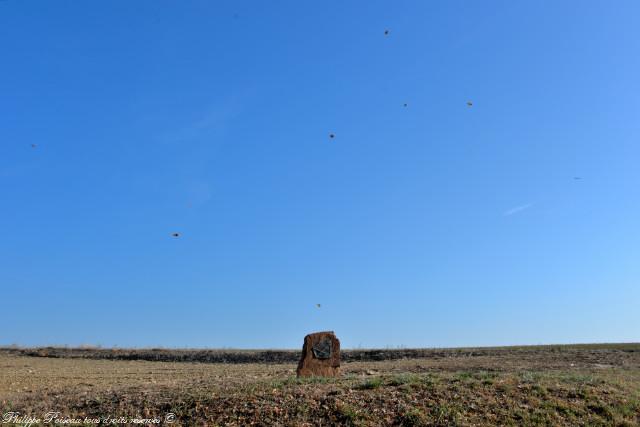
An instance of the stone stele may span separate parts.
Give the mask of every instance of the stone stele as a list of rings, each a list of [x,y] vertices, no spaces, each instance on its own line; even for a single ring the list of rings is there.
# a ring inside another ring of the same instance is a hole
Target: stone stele
[[[327,331],[313,333],[306,336],[305,335],[301,358],[297,368],[297,377],[311,377],[315,376],[322,377],[337,377],[341,374],[339,370],[340,364],[340,343],[333,331]]]

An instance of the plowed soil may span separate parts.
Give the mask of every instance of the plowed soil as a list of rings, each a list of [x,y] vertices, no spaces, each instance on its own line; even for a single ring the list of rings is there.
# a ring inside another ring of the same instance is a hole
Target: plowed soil
[[[51,348],[29,349],[12,348],[0,349],[0,406],[2,418],[18,420],[39,419],[42,425],[46,412],[56,412],[58,421],[79,421],[81,425],[285,425],[289,426],[342,425],[384,426],[389,425],[437,426],[532,425],[640,425],[640,344],[602,344],[593,345],[450,349],[343,350],[342,379],[295,379],[298,351],[261,351],[138,349],[85,349]]]

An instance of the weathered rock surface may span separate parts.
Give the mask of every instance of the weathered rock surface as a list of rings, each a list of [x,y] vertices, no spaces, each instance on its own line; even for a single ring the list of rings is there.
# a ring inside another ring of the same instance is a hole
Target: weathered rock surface
[[[338,377],[340,374],[340,343],[333,331],[327,331],[309,334],[305,337],[302,351],[302,355],[298,365],[297,372],[297,377],[310,377],[314,376],[327,377]]]

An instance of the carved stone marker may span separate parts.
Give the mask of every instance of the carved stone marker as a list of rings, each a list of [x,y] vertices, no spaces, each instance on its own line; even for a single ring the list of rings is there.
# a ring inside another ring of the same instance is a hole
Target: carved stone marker
[[[302,354],[297,370],[297,377],[304,377],[319,376],[326,377],[336,377],[340,375],[339,369],[340,363],[340,343],[333,331],[327,331],[309,334],[305,336]]]

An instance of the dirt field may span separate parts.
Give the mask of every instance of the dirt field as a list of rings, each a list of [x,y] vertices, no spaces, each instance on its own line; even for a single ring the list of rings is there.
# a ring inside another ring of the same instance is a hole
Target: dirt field
[[[285,425],[296,426],[367,425],[441,426],[458,425],[606,425],[629,426],[640,425],[640,344],[418,350],[353,350],[343,352],[343,378],[299,380],[294,377],[298,352],[285,351],[46,349],[0,349],[0,407],[4,420],[26,425],[35,419],[44,420],[47,412],[58,412],[56,421],[74,425],[197,425]]]

